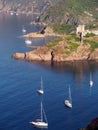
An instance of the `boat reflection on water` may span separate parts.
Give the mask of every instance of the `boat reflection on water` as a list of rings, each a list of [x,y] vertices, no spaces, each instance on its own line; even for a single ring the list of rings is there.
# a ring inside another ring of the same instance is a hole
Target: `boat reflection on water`
[[[90,71],[90,79],[89,84],[91,88],[93,85],[92,73]]]

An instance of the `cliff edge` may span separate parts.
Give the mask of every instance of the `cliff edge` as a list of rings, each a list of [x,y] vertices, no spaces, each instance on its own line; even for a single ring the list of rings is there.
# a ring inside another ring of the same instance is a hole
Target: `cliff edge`
[[[98,47],[94,48],[94,45],[97,46],[97,42],[94,42],[95,38],[92,39],[94,40],[92,40],[88,38],[84,38],[83,44],[79,42],[79,38],[77,36],[77,38],[70,35],[71,36],[67,36],[61,37],[43,46],[38,47],[34,50],[29,52],[23,53],[16,53],[12,55],[12,58],[24,60],[31,61],[44,61],[59,62],[70,61],[87,60],[98,60]]]

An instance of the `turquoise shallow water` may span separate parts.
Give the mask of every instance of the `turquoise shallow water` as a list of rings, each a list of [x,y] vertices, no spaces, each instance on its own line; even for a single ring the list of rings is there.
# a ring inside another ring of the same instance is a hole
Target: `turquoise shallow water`
[[[32,17],[25,16],[13,16],[2,14],[0,14],[0,130],[32,130],[36,129],[29,122],[39,117],[40,113],[40,97],[36,91],[40,86],[40,78],[42,75],[43,79],[44,89],[45,93],[43,97],[43,103],[44,107],[47,117],[49,125],[48,130],[78,130],[78,128],[87,126],[87,125],[93,118],[98,117],[98,64],[93,62],[87,63],[89,62],[68,63],[60,64],[62,63],[51,65],[47,63],[32,63],[24,61],[17,60],[11,59],[11,55],[16,52],[26,52],[32,49],[26,47],[28,46],[24,44],[24,39],[19,38],[20,35],[22,35],[22,25],[26,26],[28,32],[38,30],[40,26],[30,26],[29,23]],[[64,100],[68,98],[68,86],[70,83],[72,95],[73,109],[68,109],[64,104]],[[43,45],[45,42],[45,38],[40,40],[33,40],[32,45]],[[91,71],[92,73],[94,85],[91,89],[89,86],[89,75]]]

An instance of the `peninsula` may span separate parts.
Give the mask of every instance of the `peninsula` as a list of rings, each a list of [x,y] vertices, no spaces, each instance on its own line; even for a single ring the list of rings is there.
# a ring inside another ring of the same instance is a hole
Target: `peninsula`
[[[36,48],[36,49],[29,52],[23,53],[18,52],[12,55],[12,58],[19,59],[19,60],[36,61],[44,61],[59,62],[70,61],[87,60],[98,60],[98,36],[96,36],[92,34],[88,34],[84,37],[82,42],[80,41],[80,37],[75,35],[76,34],[73,34],[69,35],[64,35],[54,40],[49,43],[45,44],[44,46],[40,46]]]

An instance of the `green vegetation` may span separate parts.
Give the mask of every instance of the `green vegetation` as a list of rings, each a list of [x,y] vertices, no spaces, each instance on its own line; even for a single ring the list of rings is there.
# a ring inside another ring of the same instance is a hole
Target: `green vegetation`
[[[77,50],[77,49],[80,45],[80,41],[79,37],[74,34],[70,34],[72,35],[65,35],[62,37],[58,38],[50,43],[51,44],[47,44],[48,49],[50,50],[54,49],[56,52],[57,53],[64,53],[68,55],[72,53],[72,52]],[[98,39],[96,42],[96,37],[93,37],[96,35],[90,34],[88,35],[85,37],[84,36],[83,44],[86,45],[86,44],[90,44],[91,48],[92,53],[97,47],[98,49],[98,41],[97,43]]]
[[[92,53],[97,47],[98,49],[98,42],[91,40],[84,40],[84,44],[90,44],[91,45],[91,49]]]
[[[94,37],[96,35],[92,33],[87,33],[85,37]]]
[[[62,38],[57,38],[57,39],[53,41],[49,44],[47,44],[48,49],[52,49],[54,47],[61,41],[62,41]]]
[[[68,34],[72,32],[73,30],[74,32],[74,27],[75,29],[74,25],[70,25],[64,24],[66,25],[62,25],[58,24],[60,25],[54,25],[53,28],[54,32],[60,34]]]
[[[72,53],[73,51],[77,50],[77,49],[79,45],[77,43],[69,42],[68,43],[68,47],[69,45],[68,49],[66,46],[64,47],[65,49],[64,53],[68,55]]]
[[[69,46],[69,51],[67,50],[66,52],[70,54],[71,52],[76,50],[79,45],[79,44],[76,43],[79,42],[79,38],[75,36],[77,35],[73,34],[72,35],[68,35],[66,38],[66,40]],[[65,48],[66,48],[66,47],[65,46]]]
[[[96,34],[91,33],[89,34],[88,34],[84,37],[83,44],[90,44],[91,46],[91,51],[94,51],[97,47],[98,49],[98,41],[95,40],[97,39],[92,37],[96,36],[94,35]],[[78,45],[79,47],[80,42],[79,36],[78,38],[77,36],[73,34],[74,35],[68,35],[66,38],[68,45],[70,45],[71,49],[71,51],[75,51],[73,50],[77,49]],[[89,38],[92,38],[94,39],[92,40],[93,39],[88,39]],[[72,42],[73,40],[74,42],[75,43]],[[78,42],[79,44],[77,44]],[[87,38],[87,39],[86,39],[86,38]]]
[[[47,8],[48,4],[43,0],[9,0],[1,0],[3,5],[6,9],[9,8],[13,10],[17,11],[18,9],[23,11],[26,12],[31,12],[32,14],[32,3],[35,3],[35,11],[39,11],[38,12],[42,11],[41,16],[41,20],[47,22],[47,23],[58,24],[66,24],[59,27],[57,28],[59,29],[54,28],[55,31],[58,31],[59,34],[65,33],[67,34],[71,32],[74,28],[72,25],[75,25],[79,23],[80,22],[84,23],[86,25],[88,24],[89,26],[87,27],[91,28],[94,27],[92,28],[98,27],[97,20],[98,22],[98,0],[49,0],[50,6],[48,7]],[[24,8],[23,7],[23,6],[27,8],[26,9]],[[95,22],[95,24],[92,23]],[[96,25],[97,23],[97,27]]]
[[[68,35],[58,38],[55,40],[48,44],[47,45],[47,46],[49,50],[52,49],[56,48],[57,50],[54,51],[57,53],[61,53],[70,54],[74,51],[76,50],[79,45],[80,44],[75,43],[77,42],[76,36],[74,35]],[[60,44],[60,42],[65,44],[64,45]],[[63,42],[66,41],[65,43]]]
[[[89,24],[88,25],[92,23],[94,23],[92,22],[98,20],[98,10],[97,12],[98,5],[98,1],[96,0],[59,0],[58,3],[54,4],[54,6],[53,6],[48,10],[46,10],[48,11],[44,13],[44,17],[48,15],[50,18],[51,19],[47,19],[48,24],[49,22],[52,23],[50,22],[57,24],[72,24],[76,25],[77,23],[81,22],[85,24]],[[63,32],[61,28],[60,34],[62,32]]]
[[[66,40],[68,41],[72,40],[79,41],[79,38],[75,35],[77,34],[70,34],[72,35],[67,35]]]
[[[69,42],[68,44],[70,47],[70,51],[75,51],[79,45],[77,43]]]

